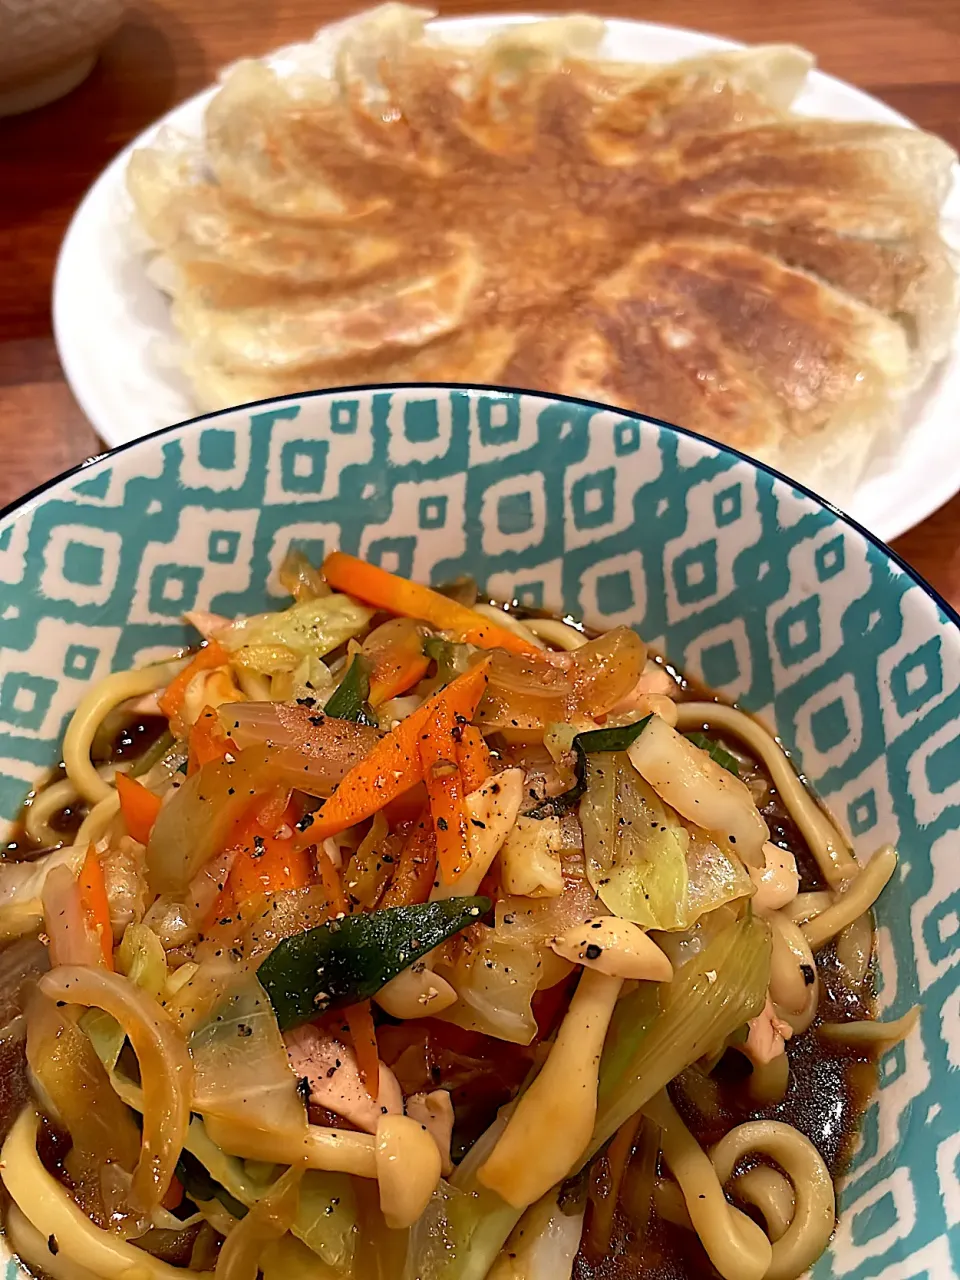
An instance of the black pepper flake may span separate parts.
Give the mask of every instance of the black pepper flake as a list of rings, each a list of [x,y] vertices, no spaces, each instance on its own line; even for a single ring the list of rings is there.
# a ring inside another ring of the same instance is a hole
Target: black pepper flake
[[[311,1091],[311,1087],[309,1077],[303,1076],[297,1080],[297,1090],[304,1105],[308,1103]]]
[[[595,961],[601,956],[603,948],[595,943],[590,943],[585,950],[585,955],[588,960]]]
[[[472,825],[480,829],[486,829],[486,823],[479,819],[471,818],[471,825]]]
[[[303,832],[313,825],[315,819],[313,813],[307,813],[295,824],[298,831]]]
[[[458,724],[452,727],[451,732],[451,736],[454,742],[458,744],[462,743],[463,727]]]
[[[239,1023],[237,1029],[239,1037],[247,1038],[253,1035],[253,1028],[247,1024]]]
[[[235,794],[235,789],[234,787],[230,787],[229,789],[228,787],[228,794],[231,795],[231,796]]]
[[[815,981],[816,976],[814,966],[805,963],[800,965],[800,971],[807,986],[812,985]]]
[[[325,722],[325,717],[322,715],[309,716],[309,723],[315,727],[321,727]]]
[[[255,835],[253,838],[253,851],[252,856],[255,858],[259,858],[263,856],[266,850],[265,847],[265,841],[263,837],[259,835]]]
[[[445,832],[448,830],[448,823],[446,819],[441,816],[437,818],[436,823],[438,830]]]
[[[52,1256],[56,1256],[59,1251],[59,1246],[55,1234],[50,1234],[47,1239],[47,1247]]]
[[[309,696],[296,699],[296,704],[302,706],[309,708],[312,708],[316,706],[316,699],[312,697]]]

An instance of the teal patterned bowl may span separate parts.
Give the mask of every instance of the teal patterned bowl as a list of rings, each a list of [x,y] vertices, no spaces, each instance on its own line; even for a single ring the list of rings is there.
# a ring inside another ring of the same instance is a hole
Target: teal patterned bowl
[[[417,386],[320,392],[210,415],[126,446],[58,480],[0,517],[0,824],[13,818],[28,784],[56,760],[64,723],[88,681],[176,647],[189,638],[179,616],[190,607],[232,614],[269,606],[274,572],[292,543],[316,559],[337,545],[405,575],[436,583],[467,571],[494,595],[583,617],[603,628],[627,622],[677,664],[771,722],[864,858],[887,841],[901,849],[901,871],[880,910],[880,1005],[886,1017],[923,1002],[922,1029],[885,1056],[842,1198],[843,1214],[833,1248],[813,1274],[859,1280],[947,1280],[960,1274],[960,714],[960,620],[887,550],[830,508],[756,464],[675,428],[582,402],[495,390]]]

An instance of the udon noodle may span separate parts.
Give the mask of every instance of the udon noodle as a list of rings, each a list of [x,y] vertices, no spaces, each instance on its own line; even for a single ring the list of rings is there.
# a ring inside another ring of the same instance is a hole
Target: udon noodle
[[[317,570],[294,552],[280,570],[290,607],[244,619],[188,614],[201,639],[195,650],[96,682],[82,698],[63,739],[63,769],[27,801],[20,835],[0,867],[0,925],[7,1021],[0,1038],[7,1102],[0,1110],[7,1239],[24,1262],[60,1280],[106,1277],[367,1280],[559,1280],[590,1277],[596,1257],[630,1248],[623,1275],[654,1276],[667,1231],[686,1241],[689,1273],[735,1280],[795,1280],[824,1252],[835,1226],[834,1160],[783,1115],[802,1053],[864,1058],[911,1032],[917,1013],[885,1025],[869,1017],[873,905],[897,866],[889,846],[861,867],[776,740],[752,718],[691,688],[624,626],[593,636],[571,620],[527,615],[479,599],[468,581],[435,592],[336,552]]]

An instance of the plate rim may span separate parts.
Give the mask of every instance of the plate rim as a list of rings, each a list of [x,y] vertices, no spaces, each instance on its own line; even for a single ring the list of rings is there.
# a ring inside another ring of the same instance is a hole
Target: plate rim
[[[55,347],[68,385],[85,417],[110,450],[130,442],[115,425],[116,416],[102,411],[102,402],[95,389],[96,379],[88,378],[85,356],[74,340],[75,325],[67,313],[73,307],[70,276],[76,255],[74,244],[90,225],[103,224],[90,213],[101,193],[118,184],[134,150],[147,144],[162,128],[176,127],[179,118],[201,110],[215,94],[225,71],[235,63],[224,63],[212,82],[149,123],[109,161],[88,186],[72,215],[58,249],[51,289],[51,315]],[[952,465],[926,473],[922,487],[916,485],[905,499],[902,492],[895,506],[888,501],[871,521],[877,531],[875,535],[885,546],[929,517],[960,491],[960,448]],[[522,11],[448,15],[435,14],[426,26],[451,32],[466,29],[491,31],[570,15],[556,10],[526,10]],[[751,48],[746,42],[693,28],[629,18],[602,17],[608,38],[616,39],[619,30],[633,34],[658,33],[668,38],[691,38],[721,51]],[[858,86],[825,72],[814,63],[804,83],[858,98],[873,112],[902,127],[920,129],[915,122]],[[928,375],[928,380],[951,370],[960,378],[960,318],[954,329],[952,348]],[[350,19],[325,24],[306,40],[281,45],[259,56],[270,61]],[[960,198],[960,163],[955,162],[952,194]],[[844,510],[843,515],[860,527],[867,527]],[[159,428],[133,438],[142,440]],[[820,499],[838,511],[828,499]],[[621,413],[621,406],[609,405]],[[787,481],[803,488],[799,481]]]

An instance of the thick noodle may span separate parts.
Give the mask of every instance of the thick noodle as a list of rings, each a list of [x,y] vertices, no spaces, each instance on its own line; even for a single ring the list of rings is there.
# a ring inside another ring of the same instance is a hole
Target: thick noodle
[[[791,816],[805,838],[824,876],[832,887],[838,887],[858,871],[856,861],[839,831],[805,788],[784,751],[770,734],[746,714],[721,703],[679,703],[677,728],[683,731],[707,726],[728,732],[743,741],[762,761]]]
[[[644,1114],[660,1126],[663,1157],[681,1189],[690,1220],[715,1268],[725,1280],[765,1280],[771,1263],[772,1247],[764,1232],[749,1218],[727,1202],[719,1178],[710,1158],[686,1127],[663,1090],[644,1106]]]
[[[801,927],[811,949],[815,951],[870,909],[892,876],[897,866],[897,855],[892,846],[887,845],[878,850],[859,874],[836,896],[834,904]]]
[[[93,684],[81,700],[65,733],[63,745],[63,759],[68,777],[87,802],[93,806],[112,795],[112,788],[100,775],[91,760],[91,749],[97,729],[108,714],[127,700],[153,692],[169,683],[179,664],[161,663],[140,669],[117,672]]]
[[[776,1162],[792,1184],[795,1203],[795,1210],[788,1227],[772,1246],[772,1258],[763,1280],[796,1280],[825,1250],[836,1223],[835,1191],[831,1175],[818,1151],[804,1135],[791,1126],[774,1120],[749,1121],[730,1131],[712,1150],[711,1157],[717,1176],[722,1184],[728,1182],[739,1159],[747,1154],[760,1154]]]

